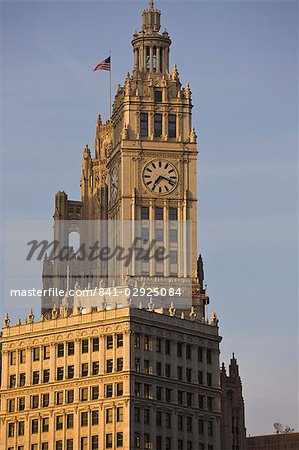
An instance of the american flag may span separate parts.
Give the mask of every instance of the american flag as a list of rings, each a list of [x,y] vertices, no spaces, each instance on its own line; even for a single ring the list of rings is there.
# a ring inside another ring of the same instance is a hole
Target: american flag
[[[100,62],[94,67],[93,71],[101,70],[105,70],[110,71],[111,67],[110,60],[110,56],[104,60]]]

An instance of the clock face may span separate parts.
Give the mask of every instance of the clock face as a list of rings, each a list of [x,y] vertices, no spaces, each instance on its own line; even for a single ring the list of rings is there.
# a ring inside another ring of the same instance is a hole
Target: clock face
[[[111,172],[110,177],[110,196],[112,201],[116,201],[115,200],[117,196],[118,188],[118,172],[117,167],[114,167]]]
[[[160,159],[156,159],[147,163],[143,170],[142,177],[144,183],[148,190],[156,194],[164,195],[169,193],[173,191],[176,187],[178,183],[178,174],[176,169],[174,165],[170,162],[166,160]]]

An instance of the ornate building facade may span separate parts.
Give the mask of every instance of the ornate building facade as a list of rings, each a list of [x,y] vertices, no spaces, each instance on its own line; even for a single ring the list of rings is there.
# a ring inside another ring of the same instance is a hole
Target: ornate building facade
[[[134,68],[127,76],[124,85],[118,87],[110,119],[105,124],[98,116],[94,152],[86,146],[82,157],[81,200],[69,200],[65,192],[58,192],[55,197],[54,238],[62,249],[69,244],[71,232],[80,234],[80,244],[98,241],[102,244],[108,241],[107,223],[134,224],[113,235],[114,245],[123,245],[128,233],[135,234],[135,223],[141,223],[141,236],[162,241],[171,257],[162,263],[145,259],[138,265],[134,263],[125,270],[115,259],[110,262],[96,261],[87,267],[80,257],[66,261],[45,256],[43,267],[43,289],[58,288],[65,292],[63,299],[49,293],[41,298],[42,320],[35,322],[32,311],[24,322],[12,326],[6,316],[0,342],[2,346],[0,432],[0,450],[102,450],[106,449],[207,450],[244,450],[243,440],[230,442],[229,419],[222,416],[233,413],[227,405],[225,395],[239,388],[226,379],[219,369],[220,337],[215,312],[209,319],[207,313],[208,298],[205,291],[202,259],[197,257],[197,157],[196,134],[192,124],[192,102],[189,84],[182,86],[176,66],[169,67],[170,38],[167,31],[160,32],[160,13],[150,0],[149,8],[142,13],[142,30],[133,35]],[[172,289],[188,284],[190,288],[189,303],[176,307],[169,301],[165,307],[154,305],[151,298],[143,305],[129,295],[124,295],[120,303],[110,304],[104,294],[82,298],[69,295],[72,288],[112,287],[118,294],[132,288],[132,281],[136,289],[167,283]]]

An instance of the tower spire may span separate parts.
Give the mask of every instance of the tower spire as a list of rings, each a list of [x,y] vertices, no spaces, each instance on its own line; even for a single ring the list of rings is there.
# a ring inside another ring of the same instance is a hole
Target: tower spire
[[[152,10],[154,9],[154,2],[155,1],[151,0],[149,2],[149,10],[153,11]]]

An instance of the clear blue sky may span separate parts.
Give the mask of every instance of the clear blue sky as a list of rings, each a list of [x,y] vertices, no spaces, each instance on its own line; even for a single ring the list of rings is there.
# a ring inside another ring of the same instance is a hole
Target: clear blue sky
[[[172,37],[171,62],[176,62],[183,84],[188,80],[192,88],[194,108],[193,121],[199,137],[198,187],[199,205],[199,241],[205,264],[205,272],[212,308],[218,313],[223,338],[221,359],[228,365],[229,354],[234,350],[239,361],[244,390],[248,434],[273,433],[272,423],[279,420],[297,428],[297,244],[296,240],[297,152],[297,3],[284,1],[224,1],[216,2],[158,1],[157,6],[162,10],[162,23]],[[108,113],[108,72],[92,73],[92,67],[112,50],[114,91],[132,68],[131,39],[135,29],[140,29],[142,9],[147,5],[142,1],[27,2],[1,1],[1,148],[2,212],[6,219],[48,219],[52,217],[54,193],[64,189],[72,199],[78,199],[82,149],[87,142],[93,148],[96,117],[100,111],[105,119]],[[32,300],[26,298],[17,313],[4,297],[2,312],[9,310],[14,319],[25,314]]]

